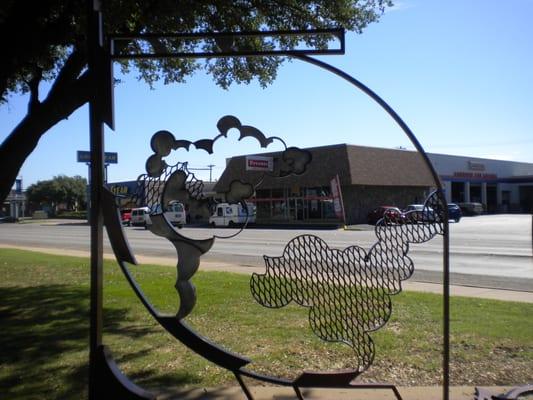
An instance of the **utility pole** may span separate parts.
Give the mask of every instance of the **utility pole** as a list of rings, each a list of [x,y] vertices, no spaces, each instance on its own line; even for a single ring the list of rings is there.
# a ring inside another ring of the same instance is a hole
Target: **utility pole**
[[[210,164],[207,166],[209,169],[209,182],[212,182],[212,168],[216,165],[212,164]]]

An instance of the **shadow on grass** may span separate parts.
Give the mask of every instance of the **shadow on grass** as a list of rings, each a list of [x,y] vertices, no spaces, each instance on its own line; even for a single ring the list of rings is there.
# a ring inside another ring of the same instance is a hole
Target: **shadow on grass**
[[[89,292],[87,288],[64,285],[40,285],[31,287],[0,287],[0,325],[2,329],[0,336],[0,398],[11,399],[29,399],[46,397],[48,399],[75,399],[86,398],[87,394],[89,331]],[[141,337],[153,331],[152,327],[128,329],[124,323],[128,313],[128,309],[105,309],[105,332],[114,332],[131,337]]]

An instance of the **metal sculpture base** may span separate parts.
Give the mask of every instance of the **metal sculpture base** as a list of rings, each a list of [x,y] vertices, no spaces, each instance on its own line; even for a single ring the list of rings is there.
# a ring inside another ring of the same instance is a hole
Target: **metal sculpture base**
[[[286,386],[291,386],[299,400],[306,400],[301,389],[345,389],[356,390],[360,389],[381,390],[391,390],[397,400],[403,400],[396,386],[389,384],[361,384],[345,385],[341,384],[337,385],[332,383],[332,379],[331,374],[325,373],[304,373],[291,384]],[[253,400],[254,398],[249,388],[244,381],[241,374],[235,373],[236,378],[247,399],[249,400]],[[306,385],[303,381],[300,383],[302,376],[312,377],[317,380],[308,383]],[[338,373],[333,374],[338,376]]]

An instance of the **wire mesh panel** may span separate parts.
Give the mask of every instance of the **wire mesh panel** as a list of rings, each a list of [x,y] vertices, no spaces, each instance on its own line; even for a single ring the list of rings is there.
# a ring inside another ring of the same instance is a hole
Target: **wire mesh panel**
[[[373,362],[375,351],[373,341],[369,333],[383,327],[390,317],[392,309],[391,296],[402,291],[401,282],[414,273],[414,262],[408,257],[409,243],[422,243],[442,233],[442,207],[436,191],[426,200],[423,210],[410,212],[394,218],[387,214],[377,223],[375,231],[378,240],[368,251],[358,246],[351,246],[341,250],[332,248],[322,239],[313,235],[302,235],[290,240],[280,257],[265,257],[266,274],[253,274],[250,283],[252,293],[257,302],[266,307],[279,308],[292,302],[309,308],[309,321],[312,331],[323,340],[344,343],[352,347],[355,354],[355,364],[353,368],[360,372],[366,370]]]

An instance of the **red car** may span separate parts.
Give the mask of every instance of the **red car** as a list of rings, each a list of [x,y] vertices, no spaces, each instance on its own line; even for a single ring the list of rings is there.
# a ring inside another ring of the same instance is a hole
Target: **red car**
[[[130,226],[131,224],[131,209],[127,208],[120,210],[121,220],[122,224],[125,225]]]
[[[398,207],[390,206],[381,206],[371,211],[368,215],[367,220],[368,224],[375,225],[379,220],[383,218],[386,213],[390,221],[398,223],[401,223],[403,218],[403,214]]]

